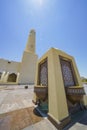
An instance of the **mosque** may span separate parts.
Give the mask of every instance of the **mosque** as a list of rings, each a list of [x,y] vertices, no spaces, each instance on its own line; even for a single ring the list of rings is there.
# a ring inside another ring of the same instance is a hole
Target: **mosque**
[[[35,36],[36,34],[34,30],[31,30],[29,35],[25,50],[24,50],[21,62],[11,61],[3,59],[0,59],[0,84],[34,84],[35,77],[36,63],[38,59],[38,56],[36,54],[35,49],[36,51],[35,42]]]
[[[25,50],[24,50],[21,62],[17,62],[1,59],[0,60],[0,84],[35,84],[34,87],[34,94],[32,102],[36,104],[34,105],[37,105],[37,109],[41,114],[42,112],[46,114],[48,118],[56,127],[57,128],[62,130],[72,119],[72,115],[77,112],[81,110],[87,109],[87,96],[82,85],[81,79],[79,73],[74,57],[73,57],[62,51],[58,49],[54,48],[49,49],[38,61],[38,57],[35,51],[36,47],[35,46],[35,31],[31,29],[28,39]]]

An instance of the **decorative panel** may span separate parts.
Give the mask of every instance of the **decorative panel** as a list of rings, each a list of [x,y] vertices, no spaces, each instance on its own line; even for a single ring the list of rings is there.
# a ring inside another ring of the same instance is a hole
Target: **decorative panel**
[[[47,60],[44,61],[44,62],[39,65],[39,85],[49,86],[48,85],[48,71],[47,64]]]
[[[63,76],[64,82],[65,87],[71,86],[75,86],[76,85],[75,82],[74,77],[75,79],[73,72],[72,66],[70,61],[69,60],[65,60],[60,58],[61,66]]]
[[[74,95],[72,94],[77,95],[84,95],[85,93],[83,86],[82,88],[76,88],[68,87],[66,90],[67,95]]]

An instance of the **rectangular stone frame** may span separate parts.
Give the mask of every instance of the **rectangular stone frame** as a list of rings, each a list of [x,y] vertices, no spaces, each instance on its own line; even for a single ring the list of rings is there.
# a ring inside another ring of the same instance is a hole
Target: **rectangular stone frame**
[[[38,65],[38,78],[37,83],[38,85],[47,86],[48,88],[48,58],[46,58],[42,60]],[[40,77],[41,65],[43,65],[45,62],[47,65],[47,85],[43,84],[45,85],[41,84]]]
[[[73,86],[77,86],[79,85],[77,79],[73,65],[72,61],[71,60],[61,56],[59,56],[60,60],[61,68],[63,78],[64,86],[67,87],[69,87],[73,85],[70,85],[66,86],[65,84],[63,72],[62,67],[62,61],[67,62],[68,62],[70,66],[69,66],[71,70],[72,78],[74,79],[72,79],[74,83]]]

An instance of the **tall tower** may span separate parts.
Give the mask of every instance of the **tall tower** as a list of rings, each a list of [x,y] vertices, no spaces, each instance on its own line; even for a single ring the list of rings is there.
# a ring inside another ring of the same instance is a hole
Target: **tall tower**
[[[36,32],[33,30],[31,30],[29,35],[28,40],[26,46],[25,51],[33,53],[35,53],[35,49],[36,49],[35,45],[36,39],[35,40],[36,36]]]
[[[34,30],[31,30],[29,34],[27,42],[23,55],[20,69],[19,84],[33,84],[35,80],[36,66],[37,61],[38,57],[35,53],[36,49],[35,43],[37,42],[35,42],[36,34]]]

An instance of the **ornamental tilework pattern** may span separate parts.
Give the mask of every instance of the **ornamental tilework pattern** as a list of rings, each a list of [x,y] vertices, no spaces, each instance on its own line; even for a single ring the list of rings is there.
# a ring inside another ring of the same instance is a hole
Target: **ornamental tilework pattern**
[[[48,84],[48,76],[47,63],[47,59],[44,63],[40,64],[40,66],[39,71],[40,69],[39,74],[39,83],[41,86],[41,84],[45,86],[49,85]]]
[[[71,62],[69,61],[65,61],[67,60],[60,59],[62,72],[63,76],[64,82],[65,87],[71,86],[75,86],[75,83],[72,70]]]

